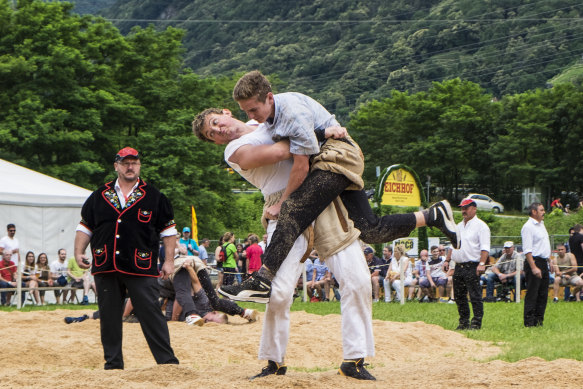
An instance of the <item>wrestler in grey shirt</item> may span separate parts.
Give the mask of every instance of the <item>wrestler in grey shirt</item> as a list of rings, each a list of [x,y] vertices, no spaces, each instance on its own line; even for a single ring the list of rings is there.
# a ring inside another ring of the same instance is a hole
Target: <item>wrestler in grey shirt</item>
[[[300,93],[292,92],[288,92],[274,95],[275,112],[273,120],[269,119],[265,124],[268,130],[272,135],[272,139],[276,142],[283,139],[289,139],[290,145],[290,153],[300,155],[310,155],[317,154],[320,150],[320,145],[314,132],[315,129],[323,129],[333,126],[339,126],[334,115],[329,113],[323,106],[313,99]]]

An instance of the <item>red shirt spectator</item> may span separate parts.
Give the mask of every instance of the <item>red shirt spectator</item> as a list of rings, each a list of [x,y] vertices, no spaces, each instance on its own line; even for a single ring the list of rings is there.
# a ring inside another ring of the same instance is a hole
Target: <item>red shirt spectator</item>
[[[14,281],[14,274],[16,271],[16,266],[14,262],[9,259],[11,255],[10,253],[9,255],[5,255],[4,254],[3,259],[0,263],[0,278],[7,282],[11,282]]]
[[[248,273],[250,274],[260,269],[262,265],[261,256],[263,252],[262,248],[255,242],[245,249],[248,263]]]

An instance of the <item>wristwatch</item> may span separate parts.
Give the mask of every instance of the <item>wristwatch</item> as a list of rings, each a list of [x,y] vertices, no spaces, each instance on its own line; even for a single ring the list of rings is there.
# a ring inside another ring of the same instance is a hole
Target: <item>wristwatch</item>
[[[484,262],[480,262],[479,265],[479,266],[483,266],[486,264]]]

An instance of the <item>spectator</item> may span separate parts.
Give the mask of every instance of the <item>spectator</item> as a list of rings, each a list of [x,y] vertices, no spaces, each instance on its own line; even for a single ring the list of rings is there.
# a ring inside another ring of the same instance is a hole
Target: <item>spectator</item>
[[[0,288],[16,288],[17,285],[15,281],[16,270],[16,266],[11,259],[13,254],[11,250],[5,249],[2,253],[2,262],[0,262]],[[13,292],[3,292],[0,294],[2,306],[3,305],[9,306],[10,305]]]
[[[445,297],[445,288],[447,284],[447,276],[444,271],[443,266],[444,258],[439,255],[439,247],[434,245],[430,248],[431,252],[431,256],[426,264],[426,278],[421,281],[420,286],[426,290],[431,299],[443,302],[439,297]]]
[[[8,250],[12,252],[12,256],[11,260],[18,266],[20,261],[19,242],[15,235],[16,229],[14,224],[7,224],[7,235],[0,239],[0,255],[4,250]]]
[[[455,303],[453,292],[453,275],[454,271],[455,263],[448,263],[452,266],[446,271],[445,271],[447,278],[446,292],[448,297],[449,297],[448,302],[450,305]],[[444,264],[447,258],[448,250],[444,245],[440,244],[439,247],[439,255],[443,258]]]
[[[264,252],[267,245],[268,234],[264,234],[263,236],[263,240],[257,244],[262,248],[263,253]]]
[[[330,287],[330,282],[331,278],[329,272],[329,270],[324,261],[317,257],[313,260],[312,274],[311,280],[307,286],[310,291],[312,296],[315,294],[312,292],[316,290],[319,297],[321,301],[329,301],[327,294],[328,294]]]
[[[186,247],[187,251],[187,255],[192,256],[198,256],[199,254],[199,247],[196,242],[192,239],[191,238],[191,231],[189,227],[184,227],[182,231],[183,236],[180,240],[180,244],[184,245]]]
[[[71,257],[68,261],[67,271],[68,279],[72,288],[76,288],[83,289],[83,298],[79,305],[88,305],[88,294],[91,289],[96,293],[96,289],[95,285],[94,280],[89,270],[85,270],[79,267],[75,258],[76,257]],[[71,297],[68,301],[73,303],[76,296],[76,291],[71,291]]]
[[[239,285],[242,281],[242,274],[246,274],[247,261],[245,249],[244,251],[244,245],[240,243],[239,242],[236,246],[237,254],[238,258],[237,265],[237,271],[236,278]]]
[[[583,225],[577,224],[573,226],[573,232],[572,236],[570,236],[569,240],[569,244],[570,252],[575,255],[578,267],[577,273],[580,277],[583,272]]]
[[[386,272],[386,267],[381,259],[375,256],[374,255],[374,251],[371,247],[367,247],[363,250],[371,275],[371,280],[373,292],[373,302],[379,302],[379,291],[380,289],[379,280],[385,277],[382,273]]]
[[[225,261],[223,264],[223,285],[230,285],[234,283],[235,275],[237,272],[237,264],[238,256],[236,247],[233,242],[235,241],[235,235],[231,232],[226,232],[223,236],[223,247],[225,247],[226,255]]]
[[[22,279],[26,287],[32,290],[30,291],[34,298],[35,304],[40,305],[41,303],[40,296],[38,288],[38,282],[36,269],[35,264],[35,256],[33,252],[29,251],[26,255],[22,275]]]
[[[576,301],[580,302],[580,292],[583,286],[583,279],[576,274],[577,264],[575,256],[571,253],[567,253],[564,245],[561,244],[557,246],[557,255],[555,259],[555,278],[553,288],[554,295],[553,302],[558,302],[558,298],[559,288],[562,286],[571,286],[575,287],[574,292]]]
[[[63,287],[67,285],[68,282],[67,277],[68,265],[65,260],[67,254],[65,249],[62,248],[58,250],[58,259],[50,264],[51,274],[51,278],[55,287],[59,286]],[[55,290],[54,292],[57,305],[62,303],[60,299],[62,293],[63,299],[63,305],[67,300],[68,290]]]
[[[36,273],[39,287],[53,287],[53,281],[50,274],[51,273],[47,255],[44,253],[40,253],[37,258],[36,265]],[[45,290],[39,291],[41,305],[45,305],[45,299],[44,301],[45,294]]]
[[[522,264],[522,257],[515,251],[515,247],[513,241],[506,241],[504,244],[504,252],[500,257],[494,266],[492,266],[492,272],[487,277],[487,288],[485,301],[489,302],[496,301],[493,295],[494,293],[494,286],[497,281],[502,284],[503,289],[514,288],[516,287],[515,276],[516,278],[516,261],[520,260]],[[497,296],[504,298],[507,296]]]
[[[207,238],[203,238],[199,246],[199,257],[203,262],[206,265],[208,265],[208,257],[207,248],[208,248],[210,244],[210,240]]]
[[[401,267],[404,275],[403,284],[404,287],[411,286],[413,281],[410,261],[406,254],[404,244],[400,244],[395,247],[394,256],[391,261],[386,275],[383,281],[385,292],[385,302],[391,302],[391,286],[396,292],[396,300],[402,301],[403,297],[401,294]]]
[[[419,290],[417,298],[421,302],[430,300],[428,287],[422,287],[421,284],[426,284],[427,278],[426,272],[429,255],[427,249],[422,249],[419,255],[419,260],[415,261],[415,264],[413,270],[414,282],[413,284],[419,285]]]
[[[461,234],[461,247],[452,251],[451,258],[445,261],[444,270],[448,272],[449,262],[452,258],[456,263],[453,279],[454,294],[459,316],[459,324],[456,330],[464,330],[468,329],[475,330],[481,329],[483,313],[482,289],[480,285],[480,273],[485,272],[485,264],[489,257],[490,243],[490,228],[476,216],[477,208],[475,201],[466,198],[460,204],[463,219],[458,225],[458,234]],[[470,311],[467,296],[469,292],[473,313],[473,317],[470,323]]]
[[[564,211],[564,207],[561,202],[559,196],[558,196],[554,198],[554,199],[551,203],[551,210],[553,210],[556,208],[560,209],[560,210]]]
[[[249,237],[250,245],[245,249],[247,260],[247,266],[246,273],[251,274],[256,271],[260,269],[262,263],[261,260],[261,256],[263,253],[262,247],[258,244],[259,237],[255,234],[251,234]]]
[[[223,262],[220,262],[219,259],[223,243],[224,243],[223,238],[223,236],[221,236],[218,241],[218,245],[215,249],[215,258],[216,268],[218,272],[218,275],[216,289],[217,291],[223,284],[224,275],[223,266]]]
[[[527,287],[524,306],[524,327],[542,326],[548,298],[549,276],[549,263],[551,252],[549,236],[543,221],[545,213],[544,207],[541,203],[535,202],[529,206],[529,218],[522,228],[521,235],[523,244],[524,254],[526,258],[525,268],[525,272]]]

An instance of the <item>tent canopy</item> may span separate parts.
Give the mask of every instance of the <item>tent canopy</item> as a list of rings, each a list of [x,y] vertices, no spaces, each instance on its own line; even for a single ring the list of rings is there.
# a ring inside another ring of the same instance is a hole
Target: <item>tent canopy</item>
[[[21,261],[23,261],[27,251],[33,251],[37,257],[41,252],[47,253],[50,262],[56,260],[58,249],[65,248],[70,258],[73,254],[73,247],[76,227],[80,220],[80,214],[81,208],[91,191],[6,161],[0,158],[0,175],[3,183],[0,187],[0,237],[6,234],[4,229],[7,224],[12,223],[16,225],[17,231],[15,237],[19,240]]]
[[[8,204],[28,206],[40,206],[47,207],[51,206],[70,207],[81,207],[91,192],[83,188],[57,179],[9,162],[4,160],[0,159],[0,175],[4,184],[0,188],[0,204]]]

